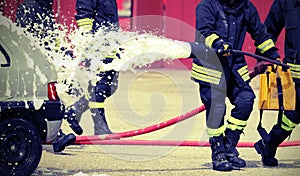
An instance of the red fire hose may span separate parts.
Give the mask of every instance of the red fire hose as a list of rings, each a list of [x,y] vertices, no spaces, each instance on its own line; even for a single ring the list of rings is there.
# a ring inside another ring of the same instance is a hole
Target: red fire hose
[[[88,145],[142,145],[161,146],[180,146],[199,147],[208,147],[210,146],[208,141],[181,141],[161,140],[97,140],[95,141],[76,141],[75,144]],[[296,141],[292,141],[284,142],[280,144],[280,147],[300,146],[300,140]],[[236,147],[251,148],[254,146],[254,142],[239,142]]]
[[[204,105],[191,111],[187,113],[174,118],[164,122],[148,127],[140,129],[117,133],[106,135],[84,136],[77,136],[75,144],[86,145],[141,145],[164,146],[181,146],[200,147],[198,146],[207,147],[211,145],[206,141],[183,141],[161,140],[115,140],[117,139],[130,137],[152,132],[172,125],[179,122],[183,121],[205,110],[205,106]],[[290,141],[284,142],[279,146],[281,147],[300,146],[300,141]],[[254,147],[254,142],[239,142],[237,147]]]
[[[110,139],[117,139],[130,137],[152,132],[158,130],[172,125],[185,120],[205,110],[205,106],[203,105],[187,113],[174,118],[164,122],[144,128],[124,132],[116,133],[105,135],[84,136],[77,136],[76,140],[76,144],[77,142],[86,141],[107,140]]]

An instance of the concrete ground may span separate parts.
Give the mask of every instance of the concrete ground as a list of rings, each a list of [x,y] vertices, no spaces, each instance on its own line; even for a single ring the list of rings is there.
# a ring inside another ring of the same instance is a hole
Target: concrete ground
[[[47,175],[68,176],[72,175],[79,176],[118,176],[122,175],[129,176],[144,176],[169,175],[174,176],[191,175],[229,175],[233,176],[240,175],[299,175],[300,169],[300,147],[280,147],[276,155],[279,160],[279,167],[263,167],[259,156],[252,147],[248,148],[239,147],[240,156],[247,161],[247,166],[239,170],[235,170],[230,172],[220,172],[212,170],[211,159],[211,151],[209,147],[151,146],[117,145],[76,145],[68,146],[62,153],[53,153],[52,146],[45,144],[41,161],[37,169],[32,175]],[[177,70],[159,69],[157,70],[139,70],[135,73],[131,72],[122,72],[120,75],[119,88],[117,92],[106,101],[106,112],[109,125],[112,131],[119,132],[142,128],[165,121],[179,115],[194,109],[202,104],[199,99],[198,88],[197,84],[190,80],[190,71],[186,70]],[[205,133],[205,113],[203,112],[187,120],[180,123],[161,130],[146,134],[129,138],[129,139],[152,140],[172,140],[207,141],[208,139]],[[256,128],[259,118],[256,101],[254,109],[240,142],[256,142],[259,138]],[[90,117],[90,113],[86,111],[80,123],[84,130],[84,135],[93,135],[93,123]],[[276,121],[277,112],[267,111],[264,116],[263,125],[268,131]],[[300,128],[297,126],[289,140],[300,140]],[[252,80],[251,84],[255,91],[258,98],[258,76]],[[63,128],[66,133],[72,132],[64,121]],[[230,110],[232,107],[228,102],[228,117],[230,114]]]

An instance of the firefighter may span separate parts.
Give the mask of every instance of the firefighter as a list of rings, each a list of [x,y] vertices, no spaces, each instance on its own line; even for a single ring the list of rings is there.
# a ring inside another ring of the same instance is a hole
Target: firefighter
[[[91,111],[92,117],[94,124],[94,135],[108,134],[112,133],[107,123],[105,115],[104,103],[106,99],[112,95],[116,90],[118,86],[118,73],[114,70],[104,72],[100,72],[98,76],[102,78],[96,82],[96,86],[89,85],[89,91],[90,95],[87,95],[81,98],[73,106],[69,107],[70,113],[80,121],[82,113],[88,109]],[[105,26],[108,33],[111,30],[118,30],[118,16],[117,5],[116,0],[76,0],[76,9],[77,13],[75,16],[75,18],[79,28],[84,30],[87,32],[96,33],[100,28]],[[117,55],[112,55],[106,57],[103,62],[106,63],[110,63]]]
[[[206,117],[207,133],[212,152],[212,160],[213,170],[222,171],[230,171],[236,167],[245,167],[246,163],[244,159],[240,158],[236,146],[244,129],[247,125],[247,121],[252,111],[255,97],[253,90],[249,85],[250,79],[246,62],[244,56],[238,55],[231,52],[232,49],[241,50],[245,37],[247,31],[255,42],[256,48],[265,56],[274,60],[280,57],[272,40],[265,27],[260,20],[257,10],[253,4],[248,0],[203,0],[197,5],[196,12],[196,28],[197,30],[196,41],[205,43],[208,47],[216,49],[218,53],[219,60],[214,58],[214,55],[208,55],[208,58],[203,60],[193,59],[192,75],[192,79],[200,84],[200,97],[206,108]],[[226,110],[225,100],[227,96],[230,102],[234,106],[228,119],[226,125],[224,121]]]
[[[288,64],[290,68],[295,85],[296,93],[296,106],[295,111],[284,111],[282,117],[281,122],[274,125],[267,137],[268,141],[261,139],[257,142],[256,142],[254,146],[257,152],[261,155],[263,164],[267,166],[278,166],[278,161],[275,157],[276,151],[278,146],[290,135],[292,131],[300,122],[300,26],[299,22],[300,12],[300,0],[274,0],[274,1],[268,14],[264,24],[266,25],[268,31],[271,35],[272,39],[276,42],[281,31],[285,28],[285,40],[284,51],[285,57],[283,62]]]
[[[50,35],[50,39],[53,42],[57,42],[57,47],[59,47],[59,42],[54,39],[55,37],[52,32],[55,30],[54,23],[54,17],[52,9],[53,0],[26,0],[18,6],[16,21],[17,25],[26,29],[26,31],[31,33],[40,40]],[[70,133],[66,135],[60,130],[56,138],[52,143],[54,152],[60,152],[64,150],[66,146],[75,143],[76,137],[74,134]],[[82,133],[82,130],[78,123],[75,119],[71,119],[71,117],[66,112],[65,117],[69,123],[74,132],[78,133]],[[45,49],[50,50],[52,49],[45,45]]]

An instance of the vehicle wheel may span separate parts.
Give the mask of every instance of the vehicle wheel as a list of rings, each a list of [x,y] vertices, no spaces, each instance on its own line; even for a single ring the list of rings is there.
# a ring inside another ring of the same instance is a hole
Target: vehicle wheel
[[[34,126],[29,122],[23,119],[19,118],[9,118],[1,121],[0,122],[0,175],[30,175],[37,167],[40,161],[42,153],[42,145],[41,138],[38,132]]]

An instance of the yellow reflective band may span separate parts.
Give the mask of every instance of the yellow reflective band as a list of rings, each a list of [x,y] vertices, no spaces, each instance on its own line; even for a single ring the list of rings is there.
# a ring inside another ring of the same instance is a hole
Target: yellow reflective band
[[[219,78],[221,78],[222,72],[215,70],[203,67],[204,66],[200,66],[194,63],[192,65],[192,69],[200,73],[207,74],[205,75],[209,75]]]
[[[257,49],[262,53],[266,52],[266,51],[275,46],[274,41],[273,43],[272,39],[269,39],[265,41],[261,44],[257,46]]]
[[[283,124],[282,123],[281,128],[284,129],[286,131],[291,131],[295,128],[291,128],[287,126],[286,126]]]
[[[104,102],[91,102],[90,100],[89,105],[90,109],[104,108]]]
[[[232,131],[238,130],[243,131],[245,127],[234,125],[236,124],[228,124],[227,127],[229,129],[234,130]]]
[[[230,116],[227,121],[233,124],[235,124],[241,126],[246,126],[247,125],[247,121],[237,119],[231,116]]]
[[[193,70],[191,74],[191,77],[199,81],[202,81],[214,84],[219,85],[220,79],[208,76],[208,75],[201,74]]]
[[[93,22],[93,20],[89,18],[83,18],[85,19],[81,19],[76,21],[78,25],[79,28],[84,30],[88,31],[92,30]]]
[[[290,68],[291,74],[293,78],[295,78],[300,79],[300,65],[298,64],[294,64],[288,63],[286,64],[290,66]]]
[[[86,25],[85,26],[81,26],[80,29],[83,29],[85,31],[91,31],[92,30],[92,26]]]
[[[54,40],[55,44],[55,47],[60,47],[61,43],[60,39],[59,38],[55,38],[55,42]]]
[[[248,68],[246,64],[245,66],[244,66],[238,70],[238,72],[241,76],[242,78],[245,82],[249,80],[250,78],[249,74],[248,73]]]
[[[206,132],[209,138],[212,137],[217,137],[223,135],[226,127],[225,126],[224,124],[223,126],[217,129],[208,128],[207,127]]]
[[[245,66],[244,66],[238,70],[238,72],[241,76],[248,72],[248,68],[246,64]]]
[[[281,128],[287,131],[292,131],[294,128],[289,127],[284,124],[283,125],[282,123]]]
[[[288,63],[286,64],[290,66],[290,70],[299,71],[300,71],[300,65],[298,64],[294,64]]]
[[[211,48],[212,48],[212,45],[215,40],[219,38],[219,36],[215,34],[211,34],[210,36],[206,37],[205,41],[205,45]]]
[[[282,118],[282,122],[288,127],[292,129],[294,129],[297,125],[298,124],[294,123],[287,118],[286,115],[283,114]],[[289,129],[288,131],[290,131]]]
[[[246,83],[246,81],[250,80],[250,78],[249,74],[246,74],[242,76],[242,78]]]
[[[235,129],[242,130],[246,127],[247,124],[247,121],[240,120],[235,118],[231,116],[232,117],[229,117],[227,121],[228,123],[227,128],[231,129],[232,130],[237,130]]]
[[[117,52],[118,51],[115,50],[111,51],[107,56],[106,54],[105,58],[114,59],[119,58],[117,56]]]
[[[291,69],[291,74],[293,78],[297,78],[300,79],[300,73],[298,72],[293,72]]]

